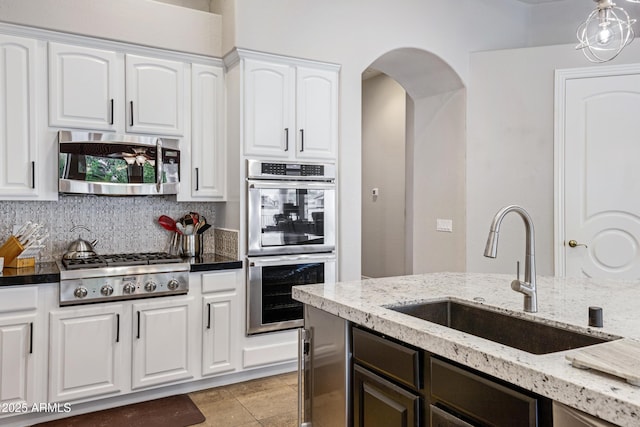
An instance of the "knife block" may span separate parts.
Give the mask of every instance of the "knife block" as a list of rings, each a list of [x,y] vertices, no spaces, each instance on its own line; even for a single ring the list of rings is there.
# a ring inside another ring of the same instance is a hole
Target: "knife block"
[[[18,268],[31,267],[35,266],[35,258],[18,258],[20,254],[24,251],[24,248],[14,236],[10,236],[4,244],[0,248],[0,257],[4,257],[4,266],[11,268]]]

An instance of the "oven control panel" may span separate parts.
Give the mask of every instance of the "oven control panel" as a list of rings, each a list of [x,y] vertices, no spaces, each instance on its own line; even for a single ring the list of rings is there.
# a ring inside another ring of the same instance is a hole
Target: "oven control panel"
[[[116,276],[84,278],[61,280],[60,285],[60,306],[125,300],[161,296],[167,296],[187,294],[189,289],[189,273],[184,271],[157,273]]]
[[[335,165],[330,163],[306,163],[284,162],[268,162],[250,159],[247,164],[247,175],[248,179],[273,179],[280,180],[331,181],[335,180],[336,175],[335,170]]]

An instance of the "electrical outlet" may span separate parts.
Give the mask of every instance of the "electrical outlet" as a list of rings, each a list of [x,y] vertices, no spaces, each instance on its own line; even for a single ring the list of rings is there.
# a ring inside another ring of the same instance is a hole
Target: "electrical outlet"
[[[436,227],[436,231],[447,232],[452,232],[453,230],[452,224],[452,220],[450,219],[437,219]]]

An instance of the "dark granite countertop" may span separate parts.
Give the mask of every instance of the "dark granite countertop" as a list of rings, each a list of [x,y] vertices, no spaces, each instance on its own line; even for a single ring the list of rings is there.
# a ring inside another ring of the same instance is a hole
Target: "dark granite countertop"
[[[16,268],[4,268],[0,277],[0,286],[23,285],[32,284],[55,283],[60,281],[58,265],[54,262],[45,262],[43,263],[38,263],[33,267],[14,269]],[[206,254],[198,258],[184,259],[191,264],[190,272],[197,272],[232,269],[238,269],[242,268],[242,261],[215,254]]]
[[[0,276],[0,286],[20,285],[33,284],[54,283],[59,282],[59,270],[55,262],[46,262],[44,263],[37,263],[34,267],[20,268],[11,268],[5,267]]]
[[[216,254],[204,254],[202,257],[192,258],[187,261],[191,264],[190,272],[197,272],[232,269],[241,269],[243,264],[242,261]]]

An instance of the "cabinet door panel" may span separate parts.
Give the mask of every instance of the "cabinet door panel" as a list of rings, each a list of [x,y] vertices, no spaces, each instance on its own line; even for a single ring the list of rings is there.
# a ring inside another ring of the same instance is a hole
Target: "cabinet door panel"
[[[226,175],[226,168],[224,130],[224,73],[221,67],[192,64],[192,114],[191,157],[192,163],[191,188],[191,197],[198,199],[224,200],[226,193],[225,179]]]
[[[420,425],[420,397],[403,389],[359,366],[354,364],[353,393],[354,408],[353,406],[354,426],[359,427],[416,427]]]
[[[133,305],[134,321],[134,330],[132,354],[133,361],[132,372],[132,389],[151,386],[193,377],[189,361],[188,353],[190,342],[190,320],[189,299],[182,302],[163,302],[141,303]]]
[[[294,104],[295,100],[293,87],[294,83],[294,69],[287,65],[269,63],[256,60],[246,59],[245,64],[244,113],[245,155],[261,155],[285,158],[295,153],[295,125]]]
[[[93,130],[115,130],[116,117],[122,120],[124,116],[123,100],[119,92],[117,71],[119,67],[116,52],[54,43],[49,43],[49,122],[51,126],[92,129]]]
[[[35,40],[4,35],[0,35],[0,130],[0,195],[15,196],[25,196],[36,195],[34,176],[34,170],[36,158],[35,95],[36,53],[37,44]]]
[[[32,341],[32,330],[36,315],[28,316],[8,316],[0,318],[0,403],[13,403],[32,402],[32,396],[34,392],[34,383]]]
[[[333,71],[318,70],[305,67],[297,67],[297,114],[296,118],[297,130],[297,156],[301,158],[335,158],[335,154],[338,137],[338,74]]]
[[[53,401],[69,400],[120,392],[124,387],[122,375],[124,348],[123,338],[127,339],[129,335],[123,333],[121,322],[123,313],[122,305],[85,308],[54,312],[50,313],[50,374],[49,399]]]
[[[206,375],[234,370],[237,368],[238,361],[234,354],[236,334],[231,333],[236,331],[233,325],[237,322],[238,300],[237,293],[233,293],[208,296],[203,298],[203,337],[202,374]]]
[[[151,58],[134,55],[126,55],[126,91],[127,107],[126,130],[132,132],[152,133],[163,135],[180,135],[184,133],[185,64],[181,62]]]

